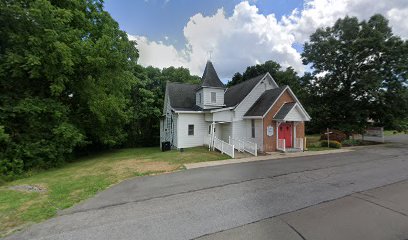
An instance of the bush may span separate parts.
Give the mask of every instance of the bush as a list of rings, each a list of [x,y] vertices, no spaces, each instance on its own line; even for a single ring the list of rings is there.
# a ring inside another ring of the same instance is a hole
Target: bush
[[[329,133],[330,141],[334,140],[332,141],[342,142],[347,139],[347,135],[343,132],[339,130],[331,130],[329,131],[333,133]],[[323,133],[322,132],[320,139],[321,140],[327,140],[327,134]]]
[[[363,141],[362,143],[362,140],[351,139],[347,139],[343,141],[340,143],[344,146],[349,146],[362,145]]]
[[[330,140],[329,143],[329,147],[332,148],[338,148],[338,149],[342,147],[342,144],[340,142],[336,141],[334,141]],[[327,140],[323,141],[321,141],[321,147],[327,147],[328,143],[327,144]]]
[[[75,148],[84,142],[84,136],[78,128],[68,122],[69,113],[67,108],[61,104],[51,99],[27,98],[19,102],[16,106],[8,107],[7,117],[4,117],[5,121],[9,127],[7,128],[0,127],[0,176],[4,178],[14,178],[26,171],[32,169],[45,169],[61,165],[72,153]],[[14,134],[9,134],[14,131]]]

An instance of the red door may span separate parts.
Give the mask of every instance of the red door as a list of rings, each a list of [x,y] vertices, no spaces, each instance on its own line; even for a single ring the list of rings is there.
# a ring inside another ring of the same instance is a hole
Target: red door
[[[292,146],[292,124],[288,123],[281,123],[279,127],[279,131],[278,135],[279,139],[285,139],[285,142],[286,148],[291,148]]]

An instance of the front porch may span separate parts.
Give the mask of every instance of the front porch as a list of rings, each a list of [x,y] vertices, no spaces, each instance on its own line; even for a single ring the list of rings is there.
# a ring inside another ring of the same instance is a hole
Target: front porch
[[[209,150],[214,150],[216,149],[223,153],[230,155],[233,159],[237,155],[243,157],[247,157],[246,153],[256,156],[258,155],[258,143],[249,141],[244,136],[234,135],[233,127],[233,123],[229,122],[224,122],[220,121],[216,122],[215,121],[211,123],[210,122],[208,136],[205,142],[209,143],[208,144]]]
[[[304,150],[304,131],[298,134],[300,128],[297,126],[304,123],[301,121],[276,121],[276,150],[283,152],[300,152]]]

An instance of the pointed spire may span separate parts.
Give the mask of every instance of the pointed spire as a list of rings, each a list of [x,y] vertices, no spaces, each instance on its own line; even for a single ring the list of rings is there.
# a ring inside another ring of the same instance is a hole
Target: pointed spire
[[[225,88],[224,84],[222,83],[217,74],[211,61],[208,60],[203,74],[202,79],[200,86],[201,87],[210,87]]]

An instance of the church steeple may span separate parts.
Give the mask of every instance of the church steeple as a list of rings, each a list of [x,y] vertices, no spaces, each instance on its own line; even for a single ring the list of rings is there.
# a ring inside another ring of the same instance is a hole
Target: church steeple
[[[207,62],[201,81],[200,85],[196,89],[196,105],[201,108],[206,109],[211,109],[223,107],[225,106],[224,101],[224,92],[226,87],[221,81],[217,74],[211,61],[207,61]]]
[[[207,61],[206,65],[202,78],[201,82],[200,87],[206,87],[221,88],[225,88],[225,86],[221,81],[218,76],[211,61]]]

